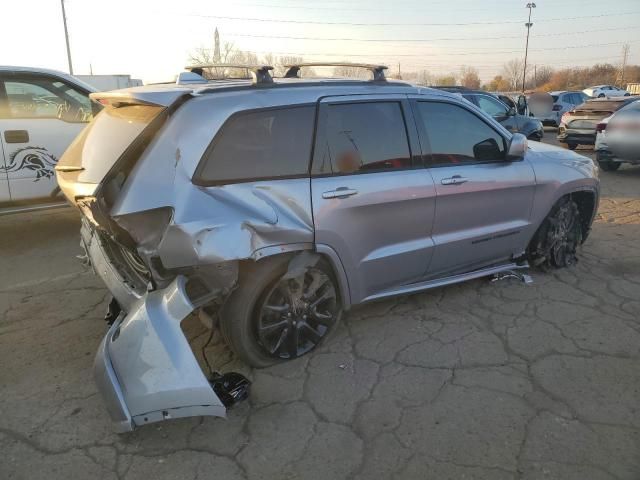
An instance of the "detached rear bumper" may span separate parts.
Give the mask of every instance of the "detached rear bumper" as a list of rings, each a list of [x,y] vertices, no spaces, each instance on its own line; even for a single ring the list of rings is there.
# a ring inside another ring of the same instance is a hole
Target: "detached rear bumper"
[[[186,278],[179,275],[168,287],[147,294],[136,303],[126,316],[121,316],[108,331],[97,353],[94,368],[95,379],[117,431],[126,432],[145,424],[175,418],[206,415],[226,416],[225,407],[202,372],[180,327],[181,321],[193,311],[193,307],[184,290]]]

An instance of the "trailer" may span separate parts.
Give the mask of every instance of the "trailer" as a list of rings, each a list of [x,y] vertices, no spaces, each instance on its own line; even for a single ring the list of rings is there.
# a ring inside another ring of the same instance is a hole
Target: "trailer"
[[[633,95],[640,95],[640,83],[631,83],[627,84],[626,90]]]
[[[140,86],[144,83],[139,79],[131,78],[131,76],[127,74],[113,74],[109,75],[76,75],[76,77],[87,83],[95,88],[99,91],[108,91],[137,86]]]

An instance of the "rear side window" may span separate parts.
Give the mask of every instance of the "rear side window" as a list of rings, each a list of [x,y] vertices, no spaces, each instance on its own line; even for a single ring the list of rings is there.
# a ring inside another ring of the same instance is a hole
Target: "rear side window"
[[[411,167],[411,156],[401,104],[397,102],[368,102],[366,103],[340,104],[329,105],[326,120],[326,147],[319,166],[322,173],[329,173],[327,167],[329,163],[334,174],[366,173],[407,168]]]
[[[465,109],[456,105],[440,102],[418,102],[418,109],[431,150],[431,162],[435,165],[445,165],[482,162],[499,161],[504,159],[506,150],[505,142],[502,136],[477,116]]]
[[[315,118],[315,106],[310,106],[295,107],[245,112],[234,115],[225,123],[209,148],[196,176],[199,182],[210,184],[228,183],[263,179],[306,175],[308,171]]]

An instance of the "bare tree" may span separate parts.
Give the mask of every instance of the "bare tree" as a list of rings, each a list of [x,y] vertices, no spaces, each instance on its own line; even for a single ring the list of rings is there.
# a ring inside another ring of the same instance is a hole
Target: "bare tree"
[[[517,91],[522,83],[523,65],[523,61],[519,59],[512,59],[503,65],[502,73],[502,77],[507,81],[509,85],[509,89],[513,91]]]
[[[438,86],[453,86],[457,85],[457,79],[455,74],[451,73],[451,74],[444,75],[436,77],[433,80],[433,85]]]
[[[554,73],[554,69],[552,67],[543,65],[544,66],[534,66],[534,77],[528,81],[532,82],[531,83],[530,88],[536,88],[540,85],[543,85],[550,81]]]
[[[367,70],[363,68],[356,67],[350,66],[342,66],[338,67],[335,67],[333,71],[333,75],[337,77],[351,78],[362,79],[367,79],[371,77],[371,73]]]
[[[478,89],[480,86],[480,80],[477,68],[464,66],[461,68],[460,79],[460,84],[465,87],[472,89]]]
[[[415,83],[418,85],[427,86],[433,84],[433,76],[426,70],[422,70],[415,73]],[[405,74],[406,79],[412,79],[411,73]]]
[[[511,84],[505,79],[500,75],[496,75],[490,82],[483,86],[484,90],[501,92],[499,91],[507,91],[511,89]]]

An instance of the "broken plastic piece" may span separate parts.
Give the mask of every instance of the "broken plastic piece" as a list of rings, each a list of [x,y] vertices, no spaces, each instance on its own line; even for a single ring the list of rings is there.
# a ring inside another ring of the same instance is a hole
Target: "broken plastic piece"
[[[215,373],[211,377],[210,382],[215,393],[226,408],[228,408],[237,403],[248,398],[249,390],[251,382],[247,378],[240,374],[235,372],[230,372],[222,375]]]
[[[106,323],[110,326],[114,323],[122,311],[121,307],[115,298],[111,296],[111,299],[107,307],[107,311],[106,311],[104,319]]]
[[[533,280],[530,275],[512,270],[501,272],[494,275],[491,281],[493,282],[502,280],[510,278],[514,278],[519,280],[528,285],[533,284]]]

